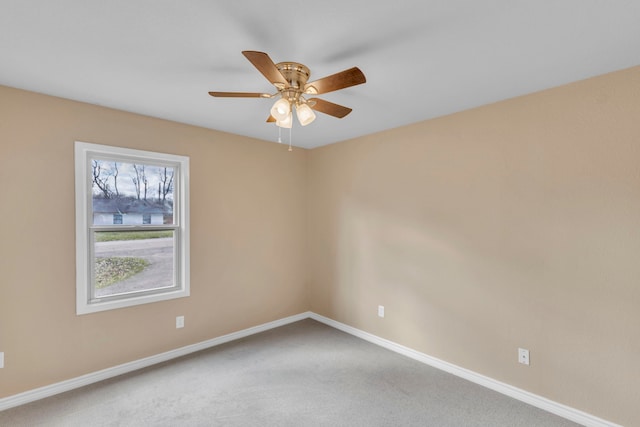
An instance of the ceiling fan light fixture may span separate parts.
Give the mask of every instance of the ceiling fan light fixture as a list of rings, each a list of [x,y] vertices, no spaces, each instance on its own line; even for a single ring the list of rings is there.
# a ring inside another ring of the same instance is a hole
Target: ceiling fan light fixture
[[[291,111],[289,111],[288,115],[282,120],[280,120],[276,119],[276,125],[282,128],[292,128],[293,120]]]
[[[312,109],[306,104],[298,104],[296,107],[296,111],[297,117],[301,125],[305,126],[311,123],[315,120],[316,116]]]
[[[318,94],[318,93],[317,89],[313,86],[308,86],[307,88],[306,86],[304,93],[307,94],[314,95]]]
[[[272,116],[278,121],[282,121],[286,119],[291,113],[291,106],[288,100],[284,99],[285,98],[280,98],[275,102],[270,111]]]

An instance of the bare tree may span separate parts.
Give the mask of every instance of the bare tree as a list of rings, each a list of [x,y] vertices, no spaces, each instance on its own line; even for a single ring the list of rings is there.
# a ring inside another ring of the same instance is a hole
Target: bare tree
[[[132,164],[136,176],[131,176],[135,188],[137,200],[141,199],[141,193],[146,201],[147,196],[148,179],[147,179],[144,165],[140,165]]]
[[[144,187],[144,198],[145,202],[147,199],[147,195],[148,185],[149,183],[145,172],[145,168],[146,167],[142,166],[142,176]]]
[[[135,172],[135,175],[131,177],[135,190],[137,199],[139,200],[140,198],[140,181],[137,167],[134,163],[133,167]]]
[[[102,194],[104,198],[112,198],[112,192],[108,181],[110,176],[109,172],[103,169],[100,162],[96,160],[92,160],[92,168],[93,184],[99,189]]]
[[[112,173],[114,184],[115,197],[118,198],[120,197],[117,185],[117,178],[119,173],[118,164],[119,163],[115,162],[113,164],[113,171]]]
[[[159,180],[159,198],[164,203],[166,200],[167,195],[173,191],[173,183],[174,173],[173,168],[164,167],[164,168],[159,170],[160,177]],[[171,169],[169,174],[168,169]]]

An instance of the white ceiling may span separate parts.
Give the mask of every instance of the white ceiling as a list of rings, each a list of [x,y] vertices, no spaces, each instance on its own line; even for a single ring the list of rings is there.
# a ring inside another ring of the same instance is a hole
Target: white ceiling
[[[207,91],[274,92],[273,87],[240,52],[246,49],[267,52],[274,62],[299,61],[312,69],[311,81],[357,65],[367,77],[367,83],[319,97],[354,109],[344,120],[320,114],[315,122],[305,128],[293,125],[293,144],[304,148],[316,147],[436,117],[640,64],[640,0],[405,0],[383,1],[347,0],[300,1],[262,0],[0,0],[0,84],[271,141],[277,140],[278,128],[265,122],[273,100],[212,98]],[[282,137],[288,142],[288,131]]]

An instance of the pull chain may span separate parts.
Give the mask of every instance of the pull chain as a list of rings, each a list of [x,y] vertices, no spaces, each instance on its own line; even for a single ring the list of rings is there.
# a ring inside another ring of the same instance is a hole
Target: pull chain
[[[292,127],[293,127],[292,125],[289,129],[289,144],[288,151],[293,151],[292,148]],[[278,128],[278,138],[277,142],[280,143],[282,143],[281,130],[283,129],[279,126],[275,126]]]

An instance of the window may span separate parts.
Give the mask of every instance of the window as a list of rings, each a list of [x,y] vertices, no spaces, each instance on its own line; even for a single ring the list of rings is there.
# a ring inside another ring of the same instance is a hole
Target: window
[[[76,314],[82,314],[189,296],[188,164],[188,157],[93,144],[76,141],[75,148],[76,195]]]

